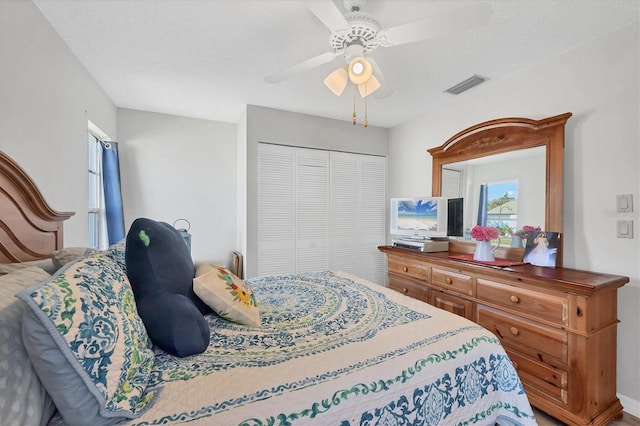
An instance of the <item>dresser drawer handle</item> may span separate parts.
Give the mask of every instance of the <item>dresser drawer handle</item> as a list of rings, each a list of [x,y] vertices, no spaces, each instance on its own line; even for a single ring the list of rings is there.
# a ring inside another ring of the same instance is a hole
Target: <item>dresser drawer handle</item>
[[[403,287],[402,291],[405,295],[406,294],[408,293],[408,289],[405,287]]]
[[[519,330],[515,327],[511,327],[510,330],[513,335],[517,335],[519,334]]]
[[[445,280],[446,284],[450,284],[449,285],[453,283],[453,280],[450,278],[446,278]]]
[[[403,270],[405,273],[408,272],[408,267],[404,266],[406,267],[403,267]]]
[[[510,296],[510,300],[514,303],[519,303],[520,301],[519,297],[515,295],[511,295],[513,296]]]

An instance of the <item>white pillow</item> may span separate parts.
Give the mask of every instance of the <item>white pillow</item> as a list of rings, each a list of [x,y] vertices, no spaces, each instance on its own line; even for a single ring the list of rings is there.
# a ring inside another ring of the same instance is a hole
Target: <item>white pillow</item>
[[[229,321],[253,327],[261,327],[261,321],[258,307],[252,290],[244,281],[233,274],[223,266],[208,263],[199,265],[196,271],[196,276],[193,281],[193,286],[195,294],[221,317]]]

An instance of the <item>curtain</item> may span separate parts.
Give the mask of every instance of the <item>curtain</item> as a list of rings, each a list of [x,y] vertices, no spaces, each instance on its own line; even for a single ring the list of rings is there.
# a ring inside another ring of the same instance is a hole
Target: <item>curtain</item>
[[[124,217],[121,190],[118,149],[117,142],[110,142],[100,141],[101,151],[104,204],[105,218],[109,245],[116,243],[123,239],[125,236]]]

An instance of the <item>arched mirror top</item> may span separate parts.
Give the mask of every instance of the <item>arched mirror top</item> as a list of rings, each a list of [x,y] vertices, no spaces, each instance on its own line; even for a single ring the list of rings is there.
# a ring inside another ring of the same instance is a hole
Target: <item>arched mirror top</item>
[[[566,122],[572,116],[571,112],[539,120],[524,118],[505,118],[487,121],[470,127],[456,134],[440,146],[428,150],[432,157],[432,195],[437,196],[442,195],[442,176],[443,166],[450,164],[538,147],[545,147],[545,175],[544,228],[550,231],[563,232],[563,166],[564,132]],[[561,255],[557,259],[561,267]]]

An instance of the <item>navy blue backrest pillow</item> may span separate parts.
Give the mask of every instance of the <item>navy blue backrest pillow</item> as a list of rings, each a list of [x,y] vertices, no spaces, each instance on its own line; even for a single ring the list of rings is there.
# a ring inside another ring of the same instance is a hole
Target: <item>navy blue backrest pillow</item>
[[[203,315],[209,311],[208,306],[198,298],[193,291],[193,281],[195,269],[189,250],[179,232],[167,223],[145,218],[137,218],[128,231],[125,248],[125,259],[128,277],[133,290],[139,314],[153,343],[168,353],[182,357],[203,352],[208,347],[210,333],[208,325]]]

